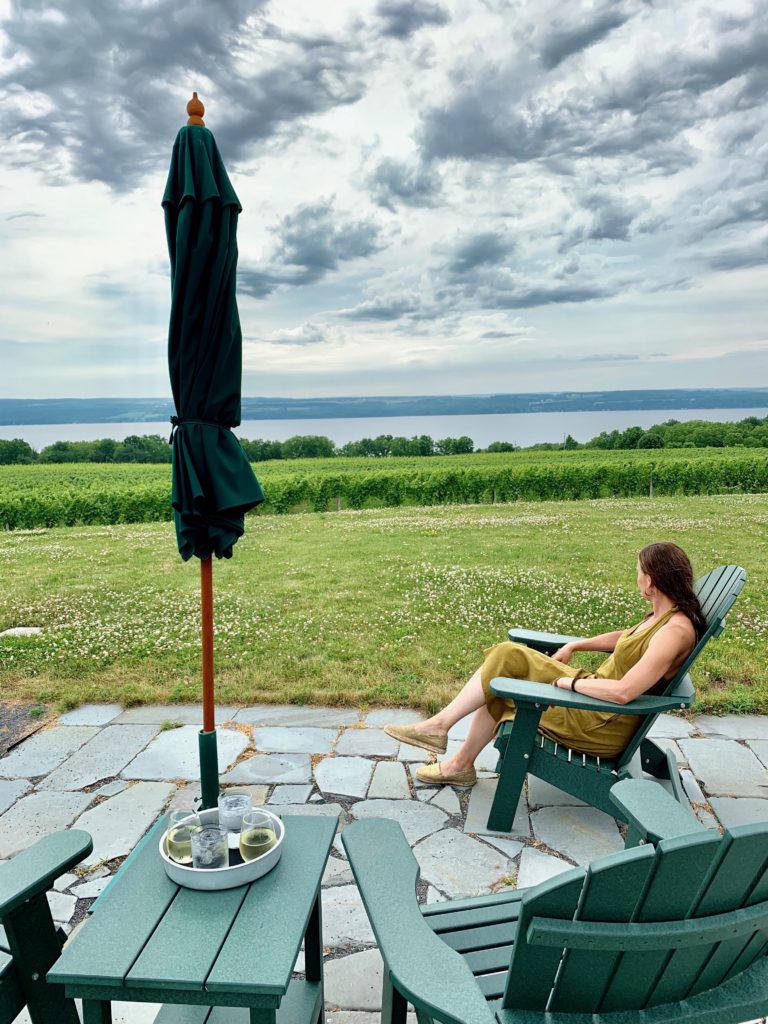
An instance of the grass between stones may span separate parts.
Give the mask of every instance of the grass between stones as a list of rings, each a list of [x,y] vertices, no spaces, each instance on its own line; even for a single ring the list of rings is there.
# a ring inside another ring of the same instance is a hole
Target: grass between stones
[[[768,495],[716,496],[394,509],[252,518],[232,560],[215,564],[216,692],[220,703],[282,702],[351,705],[406,705],[430,711],[448,699],[482,659],[483,649],[505,638],[509,625],[588,634],[629,625],[645,614],[634,584],[636,551],[653,540],[675,540],[688,551],[699,574],[720,563],[736,562],[746,567],[750,578],[720,641],[712,642],[696,667],[697,711],[768,713],[768,668],[764,654],[768,639]],[[190,702],[200,697],[199,580],[197,562],[181,563],[170,523],[6,532],[0,539],[5,585],[0,593],[0,630],[25,624],[44,627],[41,635],[0,637],[0,685],[5,700],[56,702],[62,710],[87,701]]]

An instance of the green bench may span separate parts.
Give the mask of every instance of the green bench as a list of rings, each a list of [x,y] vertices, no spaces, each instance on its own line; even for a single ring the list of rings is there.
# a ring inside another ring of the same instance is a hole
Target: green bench
[[[65,997],[63,986],[46,983],[46,974],[59,956],[66,936],[54,924],[46,895],[57,878],[75,866],[92,851],[92,839],[85,831],[72,830],[48,835],[0,867],[0,1019],[0,1024],[10,1024],[26,1005],[33,1024],[80,1024],[73,999]]]
[[[342,838],[384,961],[383,1024],[405,1024],[407,1003],[415,1006],[420,1024],[732,1024],[763,1016],[768,1004],[768,823],[735,827],[724,834],[703,828],[692,814],[652,781],[628,780],[616,785],[612,798],[620,814],[632,820],[635,834],[658,839],[597,860],[586,869],[572,869],[536,887],[419,907],[415,891],[419,867],[398,824],[377,818],[348,825]]]
[[[722,634],[726,616],[744,585],[747,573],[739,566],[727,565],[716,568],[697,581],[695,586],[707,623],[707,629],[662,696],[642,696],[629,703],[616,708],[620,713],[641,717],[641,723],[624,752],[615,759],[598,758],[575,751],[551,741],[538,733],[539,721],[545,710],[553,705],[579,710],[606,711],[611,705],[579,693],[529,681],[495,678],[490,683],[493,694],[515,702],[515,720],[502,723],[495,741],[499,754],[499,779],[488,820],[488,829],[504,832],[510,831],[526,775],[531,773],[590,805],[622,818],[610,799],[610,791],[618,781],[647,774],[662,782],[678,800],[685,801],[685,796],[674,756],[649,739],[647,734],[660,713],[690,708],[695,694],[689,671],[708,641]],[[577,637],[522,629],[510,629],[508,638],[549,655]]]

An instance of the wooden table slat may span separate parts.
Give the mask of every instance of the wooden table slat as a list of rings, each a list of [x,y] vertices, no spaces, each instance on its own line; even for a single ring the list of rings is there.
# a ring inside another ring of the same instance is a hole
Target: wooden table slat
[[[283,995],[288,988],[292,971],[315,899],[336,829],[337,817],[317,818],[306,816],[290,816],[285,823],[286,833],[281,860],[271,872],[250,886],[237,917],[206,982],[207,992],[273,993]],[[312,885],[301,884],[301,879],[312,879]]]
[[[126,985],[147,988],[156,984],[159,988],[196,989],[203,990],[204,984],[248,890],[247,885],[232,889],[207,892],[182,889],[146,944],[141,954],[126,977]]]
[[[99,906],[99,910],[67,945],[60,958],[48,974],[49,981],[66,984],[118,984],[124,979],[157,925],[176,896],[178,888],[164,873],[155,842],[148,841],[130,864],[123,865],[120,874],[121,883],[114,885]],[[158,839],[164,827],[164,818],[153,827]]]
[[[276,1024],[308,1024],[318,1019],[322,998],[322,988],[319,982],[309,982],[295,978],[290,984],[287,992],[276,1014]],[[227,1007],[217,1007],[212,1009],[206,1024],[249,1024],[250,1017],[247,1009]],[[161,1024],[158,1020],[154,1024]]]

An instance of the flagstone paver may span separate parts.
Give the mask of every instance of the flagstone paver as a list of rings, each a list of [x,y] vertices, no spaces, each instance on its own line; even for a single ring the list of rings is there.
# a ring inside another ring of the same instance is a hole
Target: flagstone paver
[[[517,858],[520,853],[527,847],[519,840],[507,839],[496,836],[488,835],[483,835],[481,838],[482,842],[490,845],[503,853],[510,860]]]
[[[363,905],[361,897],[356,885],[339,885],[322,890],[323,945],[333,948],[344,946],[357,946],[375,943],[375,939]]]
[[[534,836],[552,849],[562,853],[579,864],[586,866],[594,858],[621,850],[624,846],[615,819],[593,807],[546,807],[531,813],[531,818]]]
[[[43,632],[42,627],[32,626],[18,626],[8,628],[0,632],[0,636],[33,636],[41,634]]]
[[[332,729],[309,727],[271,727],[254,728],[253,734],[254,747],[259,751],[270,753],[298,753],[321,754],[329,753],[337,736],[337,731]]]
[[[104,726],[121,714],[123,709],[120,704],[85,704],[74,710],[61,715],[59,719],[59,725],[71,726],[78,725],[87,725]]]
[[[703,735],[724,737],[740,740],[756,739],[761,740],[768,740],[768,716],[748,715],[729,715],[721,716],[699,715],[696,720],[696,727]]]
[[[758,797],[768,796],[768,774],[756,755],[750,750],[730,739],[680,739],[680,746],[694,774],[710,796]]]
[[[440,808],[450,815],[456,816],[460,814],[461,810],[459,799],[455,790],[449,786],[442,786],[430,800],[433,805]]]
[[[33,793],[24,796],[0,817],[0,857],[10,857],[29,846],[42,836],[70,826],[74,820],[93,801],[93,795],[86,793],[58,793],[49,791]]]
[[[686,719],[680,716],[667,714],[663,714],[658,717],[649,731],[649,737],[653,739],[660,737],[666,737],[674,739],[689,737],[693,735],[696,731],[696,726]]]
[[[376,764],[372,780],[368,792],[368,798],[381,798],[410,799],[410,792],[405,767],[400,762],[383,761]]]
[[[424,749],[405,743],[401,743],[398,752],[398,759],[403,762],[418,762],[425,763],[432,760],[432,755]]]
[[[264,706],[241,709],[234,715],[234,720],[259,726],[285,727],[326,727],[338,729],[344,726],[352,725],[361,720],[359,711],[339,708],[307,707],[287,705],[285,706]]]
[[[30,784],[27,780],[23,779],[5,780],[0,780],[0,815],[10,808],[22,795],[30,789]]]
[[[756,755],[764,766],[768,768],[768,740],[749,740],[747,742],[749,747]]]
[[[202,725],[202,707],[198,704],[173,704],[171,705],[153,705],[139,706],[126,710],[117,718],[113,720],[112,724],[154,724],[161,725],[166,722],[179,722],[185,725],[196,725],[199,729]],[[216,706],[214,710],[217,726],[221,723],[232,720],[237,709],[232,706]]]
[[[121,773],[123,778],[136,780],[193,779],[199,778],[200,772],[198,739],[199,727],[188,725],[159,733],[144,750],[135,757]],[[216,730],[219,769],[223,773],[248,746],[248,737],[238,730],[220,728]]]
[[[475,761],[475,767],[478,771],[496,773],[498,760],[498,752],[492,744],[488,744],[480,753]],[[462,745],[462,741],[449,739],[446,754],[438,759],[442,760],[454,756]]]
[[[353,797],[363,797],[367,792],[374,766],[372,762],[362,757],[332,757],[322,761],[315,767],[315,779],[320,790],[325,794]]]
[[[430,802],[437,794],[440,790],[420,784],[415,785],[415,794],[417,799],[425,803]]]
[[[323,886],[347,885],[354,882],[352,870],[347,862],[335,857],[330,857],[328,861],[323,875],[322,882]]]
[[[326,962],[324,970],[326,1004],[329,1009],[347,1009],[376,1011],[381,1009],[381,996],[383,977],[383,963],[377,948],[352,954],[342,959],[336,959]]]
[[[434,833],[415,846],[413,851],[420,866],[422,879],[429,882],[451,899],[466,897],[490,892],[492,887],[511,872],[509,859],[500,851],[495,850],[454,829],[444,829]]]
[[[116,775],[147,745],[157,732],[156,725],[107,725],[104,729],[86,743],[47,777],[40,788],[60,790],[79,790]]]
[[[266,754],[254,756],[238,764],[221,778],[222,783],[252,783],[261,784],[278,783],[289,784],[306,783],[311,780],[311,761],[308,754]]]
[[[87,811],[76,820],[73,827],[83,829],[92,835],[94,850],[82,863],[89,865],[127,855],[159,815],[175,789],[173,785],[160,782],[139,782],[118,795],[99,804]]]
[[[340,832],[344,826],[344,811],[340,804],[336,803],[322,803],[320,804],[285,804],[275,808],[273,812],[282,818],[292,815],[321,816],[333,816],[338,818],[337,832]]]
[[[487,821],[499,779],[480,779],[472,789],[466,819],[464,825],[464,832],[486,835],[497,835],[503,838],[508,838],[512,836],[529,836],[530,829],[527,806],[524,793],[521,796],[514,817],[510,833],[493,832],[487,828]]]
[[[107,876],[96,879],[91,879],[79,885],[73,886],[71,889],[71,894],[77,898],[94,898],[98,896],[110,882],[112,876]]]
[[[67,924],[71,919],[74,913],[77,902],[77,897],[73,895],[69,895],[55,891],[47,893],[47,900],[51,910],[51,914],[55,922]]]
[[[413,800],[391,800],[377,799],[358,802],[351,809],[352,816],[359,819],[380,817],[392,819],[399,823],[408,841],[411,845],[443,827],[447,819],[446,813],[436,807]]]
[[[269,805],[294,804],[301,804],[306,803],[312,790],[312,784],[305,784],[301,785],[288,785],[276,786],[269,800]]]
[[[539,778],[528,775],[528,801],[531,807],[574,805],[579,806],[586,806],[579,799]]]
[[[728,798],[712,797],[710,802],[715,814],[723,826],[730,828],[737,825],[748,824],[768,820],[768,799],[746,798]]]
[[[341,735],[336,746],[337,754],[393,757],[398,753],[399,742],[380,730],[374,729],[348,729]]]
[[[517,879],[517,888],[521,889],[530,887],[571,869],[572,865],[559,858],[543,852],[532,847],[525,847],[521,853]]]
[[[56,726],[37,733],[20,744],[0,760],[0,777],[9,778],[33,778],[47,774],[55,769],[66,759],[100,731],[98,726],[73,726],[69,727]]]
[[[410,725],[423,720],[425,716],[419,712],[409,709],[391,709],[383,708],[370,711],[365,717],[366,726],[370,728],[380,728],[388,724],[405,725]]]

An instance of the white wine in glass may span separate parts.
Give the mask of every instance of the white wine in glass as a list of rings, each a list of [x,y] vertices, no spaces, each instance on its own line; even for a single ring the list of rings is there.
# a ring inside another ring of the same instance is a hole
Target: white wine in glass
[[[267,852],[276,844],[276,838],[273,821],[270,816],[262,812],[257,811],[244,814],[240,834],[240,853],[244,861],[248,862],[253,860]]]
[[[192,853],[191,840],[192,834],[200,829],[200,821],[197,815],[188,811],[184,812],[175,811],[171,813],[166,842],[167,853],[171,860],[181,865],[192,866]]]

